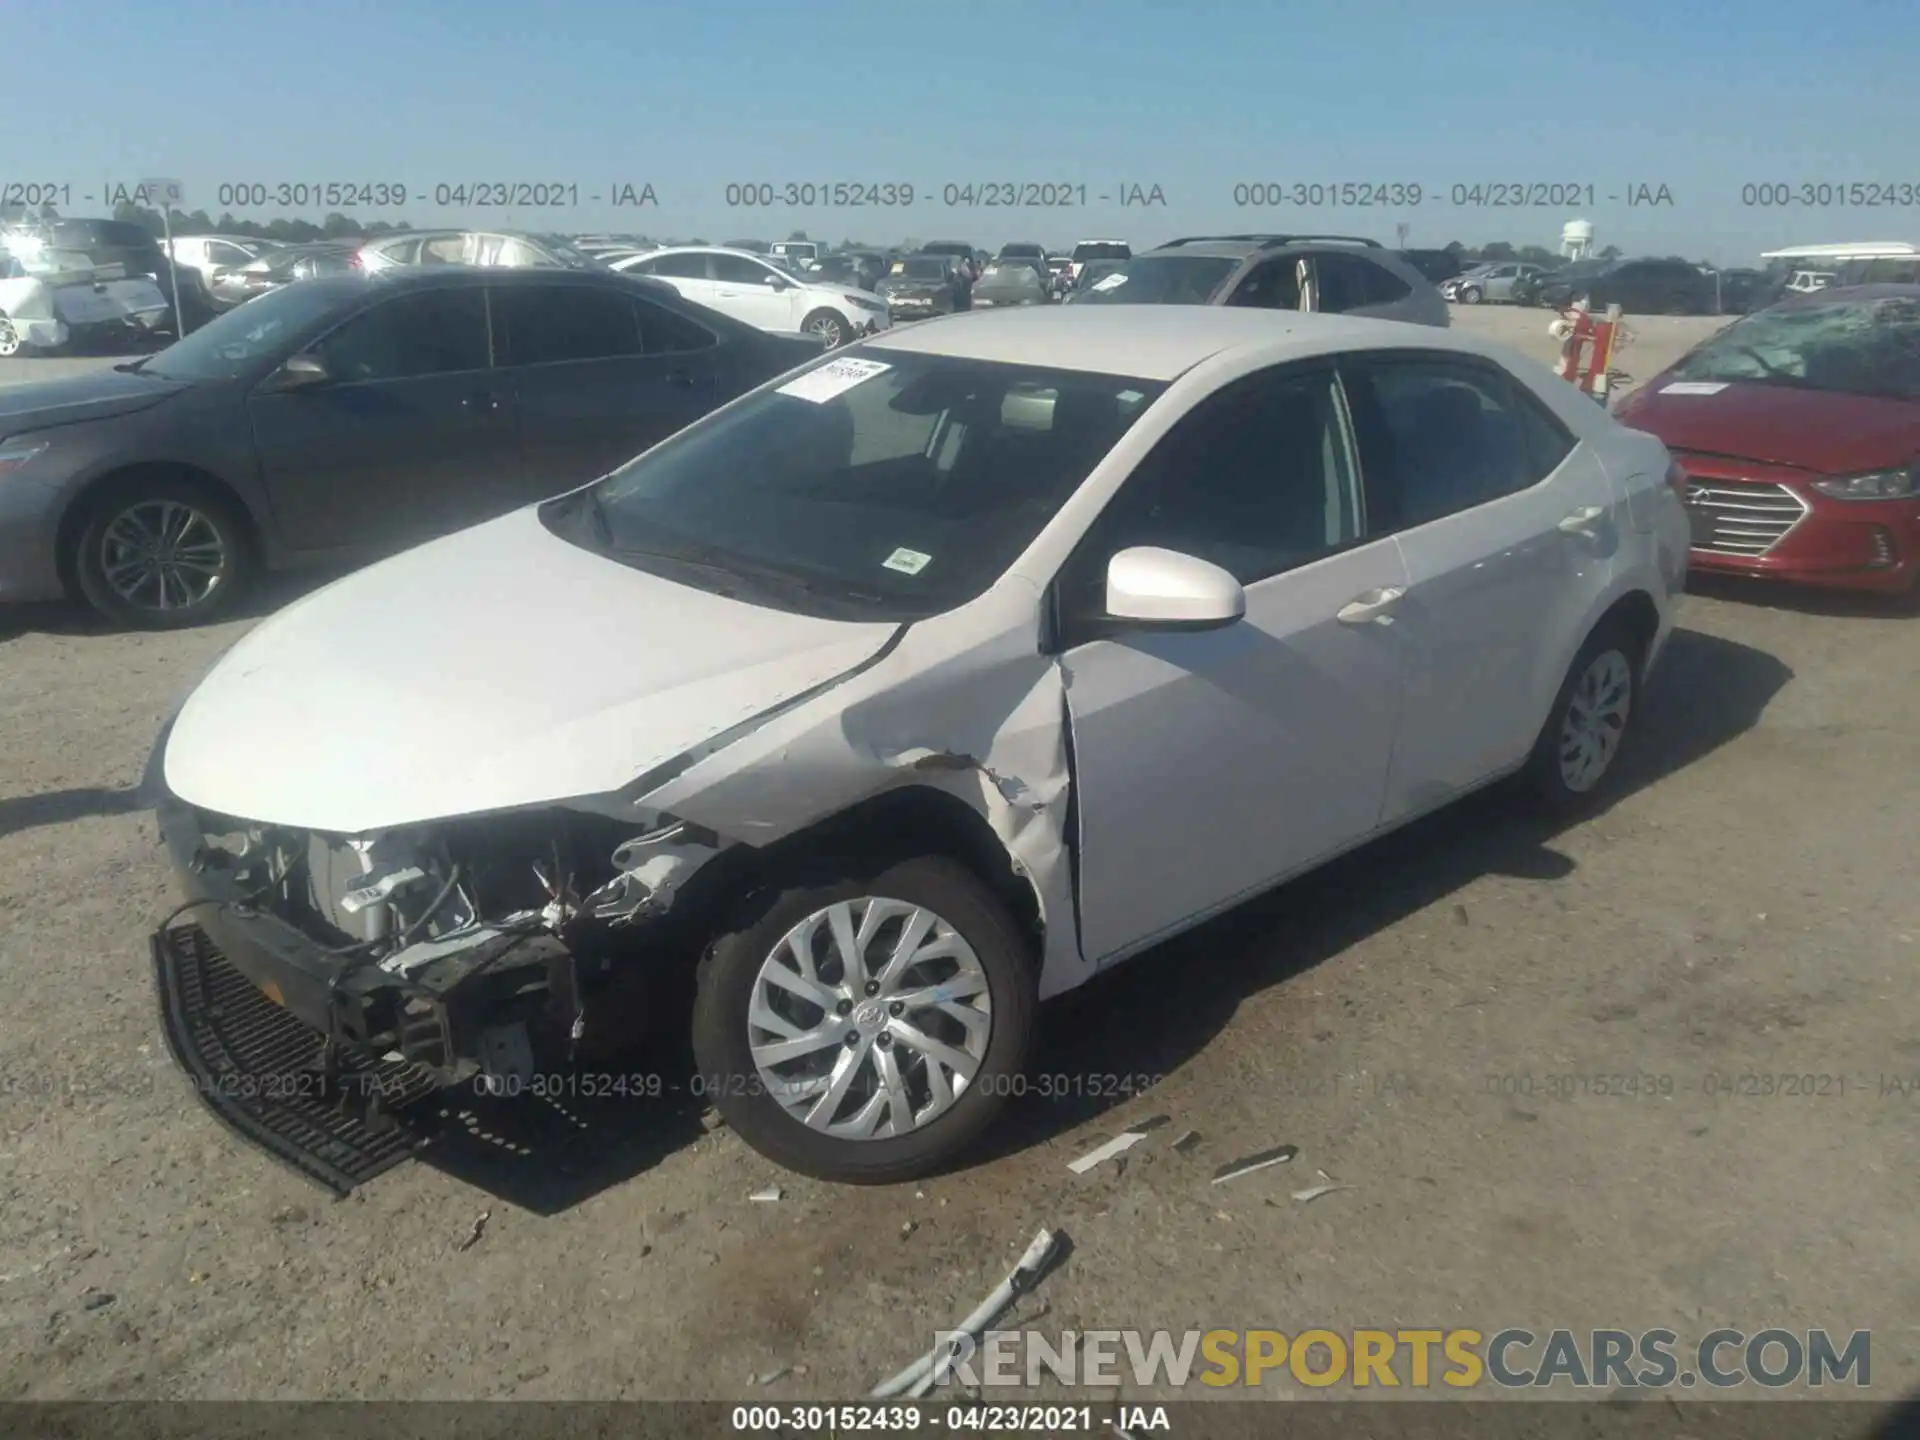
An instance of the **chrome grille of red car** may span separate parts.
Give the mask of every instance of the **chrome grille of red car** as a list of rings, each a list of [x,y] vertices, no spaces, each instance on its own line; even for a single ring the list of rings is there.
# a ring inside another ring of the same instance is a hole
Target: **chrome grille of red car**
[[[1808,512],[1810,507],[1788,487],[1774,483],[1740,482],[1692,477],[1686,501],[1693,529],[1693,548],[1704,552],[1753,558],[1768,553]]]

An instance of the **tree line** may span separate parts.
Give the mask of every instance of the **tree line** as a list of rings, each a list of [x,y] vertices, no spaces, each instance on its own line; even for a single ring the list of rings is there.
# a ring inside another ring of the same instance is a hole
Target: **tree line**
[[[281,217],[269,221],[243,220],[225,212],[215,219],[204,209],[171,212],[164,220],[158,209],[123,202],[115,208],[114,220],[139,224],[157,237],[165,233],[167,220],[175,236],[215,234],[296,243],[367,238],[420,228],[407,222],[365,219],[334,211],[317,223],[303,218]],[[1555,266],[1565,263],[1565,256],[1541,245],[1515,245],[1501,240],[1473,247],[1457,240],[1440,247],[1457,255],[1463,264],[1516,262]],[[805,230],[793,230],[786,240],[819,243],[828,251],[912,252],[922,241],[911,236],[893,244],[877,244],[850,237],[837,244],[813,240]],[[702,237],[679,238],[631,236],[636,245],[704,245],[712,243]],[[1619,247],[1611,244],[1595,252],[1596,259],[1612,260],[1624,257]],[[51,207],[42,207],[41,220],[58,219]]]

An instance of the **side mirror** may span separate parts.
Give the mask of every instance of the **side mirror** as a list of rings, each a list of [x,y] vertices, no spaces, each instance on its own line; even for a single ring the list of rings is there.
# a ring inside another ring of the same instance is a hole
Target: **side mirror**
[[[1113,556],[1107,568],[1106,607],[1110,618],[1152,627],[1179,629],[1211,629],[1233,624],[1245,616],[1246,600],[1243,586],[1231,573],[1211,562],[1159,547],[1131,547]]]
[[[330,383],[333,378],[323,361],[314,355],[302,353],[289,357],[275,374],[273,388],[282,391],[310,388]]]
[[[793,282],[780,275],[769,273],[766,277],[766,282],[769,287],[777,292],[791,287]]]

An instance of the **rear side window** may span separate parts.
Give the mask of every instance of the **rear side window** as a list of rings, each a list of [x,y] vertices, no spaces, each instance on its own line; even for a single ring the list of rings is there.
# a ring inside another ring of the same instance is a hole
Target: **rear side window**
[[[1364,297],[1362,304],[1373,305],[1391,304],[1408,298],[1412,293],[1411,287],[1385,267],[1365,260],[1354,260],[1354,264],[1363,272],[1360,283]]]
[[[1426,524],[1531,487],[1549,474],[1573,447],[1548,418],[1534,411],[1505,376],[1487,368],[1446,358],[1394,358],[1360,359],[1347,368],[1348,390],[1359,440],[1371,534],[1384,534]]]
[[[631,298],[593,288],[566,286],[501,286],[494,291],[495,318],[505,335],[509,363],[516,366],[629,357],[644,354],[640,325]]]
[[[708,274],[707,256],[700,253],[668,254],[648,262],[646,272],[659,277],[706,279]]]

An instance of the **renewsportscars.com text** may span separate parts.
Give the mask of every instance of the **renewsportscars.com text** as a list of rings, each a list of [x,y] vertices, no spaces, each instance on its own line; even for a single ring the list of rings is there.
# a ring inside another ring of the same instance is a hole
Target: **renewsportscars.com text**
[[[1258,1387],[1269,1376],[1310,1387],[1477,1389],[1695,1388],[1869,1386],[1871,1379],[1871,1331],[1853,1331],[1839,1338],[1825,1329],[1714,1330],[1689,1343],[1672,1330],[1499,1330],[1394,1329],[1331,1330],[1087,1331],[1046,1335],[1034,1330],[991,1332],[978,1341],[961,1332],[940,1332],[935,1374],[973,1387],[1035,1386],[1044,1378],[1070,1386]]]

